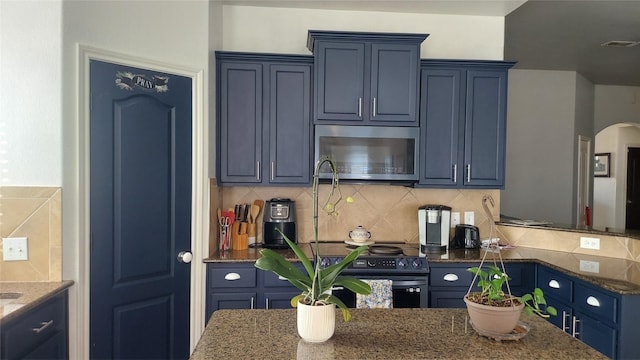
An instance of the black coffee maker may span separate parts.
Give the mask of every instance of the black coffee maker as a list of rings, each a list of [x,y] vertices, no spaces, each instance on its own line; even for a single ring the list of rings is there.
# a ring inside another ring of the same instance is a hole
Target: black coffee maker
[[[288,244],[286,243],[282,234],[286,235],[287,238],[297,244],[296,227],[296,217],[295,202],[287,198],[274,198],[266,202],[263,219],[264,223],[263,234],[263,247],[272,248],[288,248]]]

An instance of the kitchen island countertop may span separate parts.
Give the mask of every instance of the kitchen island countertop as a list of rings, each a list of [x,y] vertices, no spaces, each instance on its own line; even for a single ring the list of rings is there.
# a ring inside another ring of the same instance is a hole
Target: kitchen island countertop
[[[529,334],[518,340],[504,340],[500,342],[478,335],[468,323],[466,309],[351,309],[353,317],[350,322],[344,322],[340,311],[336,311],[336,328],[334,336],[323,344],[307,344],[299,338],[296,328],[296,309],[281,310],[217,310],[212,316],[190,359],[196,360],[217,358],[224,359],[401,359],[449,358],[454,359],[485,358],[500,359],[534,358],[539,359],[606,359],[605,356],[539,317],[522,315],[521,322],[529,327]]]

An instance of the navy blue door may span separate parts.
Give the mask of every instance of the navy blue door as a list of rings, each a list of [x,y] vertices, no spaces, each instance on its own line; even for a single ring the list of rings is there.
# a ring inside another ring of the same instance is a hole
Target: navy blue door
[[[90,69],[91,111],[90,116],[90,229],[91,237],[90,274],[90,356],[96,359],[183,359],[189,357],[189,299],[190,265],[176,260],[179,251],[190,251],[191,235],[191,124],[192,88],[189,78],[91,60]]]

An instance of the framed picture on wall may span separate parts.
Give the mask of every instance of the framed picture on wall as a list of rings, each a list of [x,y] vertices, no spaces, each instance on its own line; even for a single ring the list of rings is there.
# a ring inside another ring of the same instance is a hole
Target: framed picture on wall
[[[611,153],[596,153],[594,161],[594,177],[610,177],[610,161]]]

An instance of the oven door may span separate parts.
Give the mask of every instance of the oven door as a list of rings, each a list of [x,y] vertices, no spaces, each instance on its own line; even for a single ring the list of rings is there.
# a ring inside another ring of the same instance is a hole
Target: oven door
[[[393,308],[428,308],[427,276],[395,276],[391,277],[377,276],[353,275],[363,280],[378,279],[387,279],[392,280]],[[346,288],[340,287],[336,287],[332,289],[332,294],[336,296],[345,303],[348,308],[355,308],[356,300],[356,294]]]

